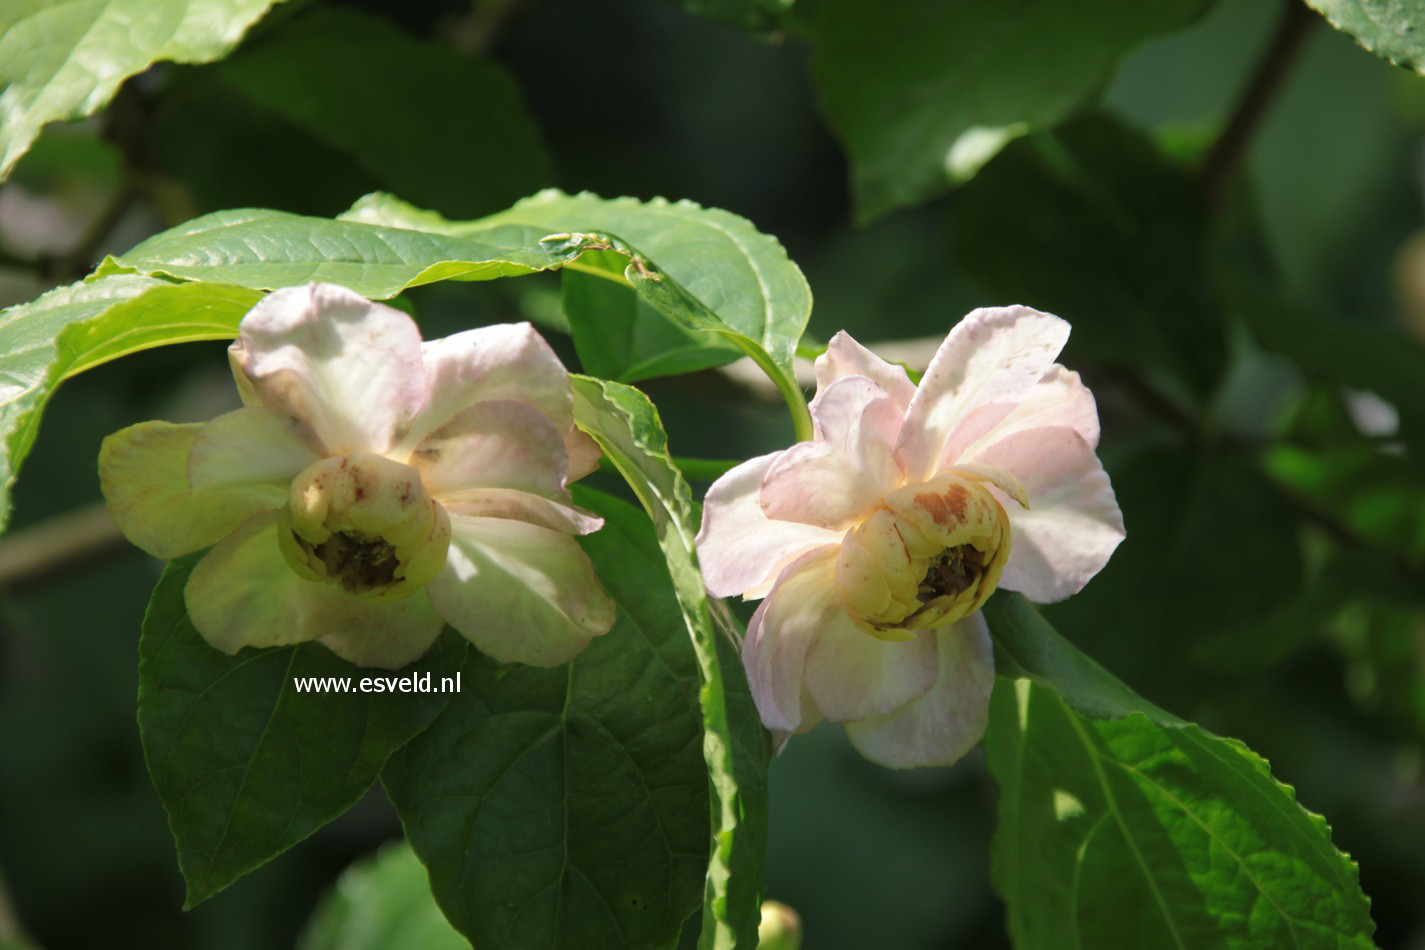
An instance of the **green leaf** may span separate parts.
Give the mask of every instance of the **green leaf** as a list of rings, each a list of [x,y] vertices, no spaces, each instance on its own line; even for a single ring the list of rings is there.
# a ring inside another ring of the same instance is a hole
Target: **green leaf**
[[[252,103],[282,118],[328,145],[349,153],[375,178],[412,199],[460,216],[482,214],[501,208],[549,183],[552,172],[534,125],[521,106],[515,84],[499,66],[440,44],[414,40],[377,18],[345,10],[318,10],[291,22],[215,67],[216,76]]]
[[[255,209],[214,212],[149,238],[126,253],[105,261],[98,274],[133,273],[191,281],[218,281],[264,291],[316,281],[339,283],[369,298],[392,297],[409,287],[444,280],[484,280],[557,268],[582,253],[583,247],[538,243],[525,247],[497,247],[466,238]]]
[[[1140,374],[1145,370],[1171,373],[1179,386],[1204,395],[1211,390],[1225,363],[1224,310],[1205,261],[1208,224],[1207,207],[1195,178],[1166,160],[1145,136],[1104,116],[1088,116],[1055,132],[1019,142],[950,199],[951,243],[958,260],[1000,301],[1011,300],[1055,312],[1073,324],[1069,365],[1083,359]]]
[[[672,322],[631,288],[594,275],[567,269],[562,276],[562,304],[582,367],[592,375],[629,382],[661,376],[692,372],[720,365],[743,355],[736,347]]]
[[[647,280],[642,270],[631,262],[623,276],[663,318],[700,333],[709,344],[708,365],[736,357],[726,342],[755,360],[779,388],[810,438],[810,423],[792,366],[795,352],[811,311],[811,293],[804,277],[775,239],[759,232],[747,220],[720,209],[706,209],[687,201],[605,199],[586,193],[572,196],[551,189],[516,204],[512,209],[474,222],[451,222],[386,195],[371,195],[359,202],[344,218],[518,246],[552,232],[597,232],[614,235],[623,245],[623,252],[652,264],[672,281]],[[607,330],[585,313],[570,321],[577,340],[584,336],[583,350],[598,348],[587,337],[603,333],[627,339],[631,320],[648,321],[653,312],[645,310],[618,319]],[[624,377],[637,366],[644,377],[655,354],[646,347],[629,347],[616,376]],[[674,346],[684,350],[685,335],[667,335]],[[607,264],[595,270],[605,276],[615,271]],[[602,351],[612,357],[619,351],[605,346]]]
[[[1154,0],[1125,4],[1109,0],[1030,0],[1014,3],[973,0],[949,3],[896,0],[875,4],[844,0],[803,0],[793,8],[794,24],[812,39],[811,69],[828,120],[848,147],[858,215],[866,220],[923,200],[971,177],[1013,138],[1057,124],[1097,93],[1124,55],[1147,38],[1185,26],[1208,7],[1211,0]]]
[[[341,875],[332,891],[325,897],[298,942],[297,950],[469,950],[471,944],[450,926],[431,895],[428,876],[407,842],[386,845],[376,856],[347,868]]]
[[[615,626],[570,663],[553,669],[499,664],[472,649],[462,669],[464,688],[435,722],[389,762],[382,779],[417,854],[429,870],[433,894],[451,922],[477,946],[508,948],[671,947],[699,899],[709,837],[706,770],[699,752],[703,735],[695,695],[697,668],[654,536],[644,515],[624,502],[582,490],[577,500],[606,517],[606,527],[582,541],[618,610]]]
[[[163,344],[235,337],[238,320],[262,295],[246,289],[220,284],[174,285],[142,276],[113,276],[54,290],[29,303],[0,312],[0,433],[5,453],[0,459],[0,530],[6,524],[10,512],[9,491],[37,433],[43,408],[59,384],[66,378],[111,359]]]
[[[1418,0],[1306,0],[1309,4],[1325,17],[1335,28],[1355,38],[1364,48],[1393,63],[1425,75],[1425,5]]]
[[[45,0],[10,0],[0,8],[0,112],[0,179],[4,178],[49,121],[87,117],[105,105],[125,79],[162,60],[189,63],[209,62],[226,54],[275,1],[271,0],[78,0],[61,4]]]
[[[696,561],[694,538],[698,519],[688,487],[667,452],[666,436],[654,405],[639,390],[617,383],[575,376],[575,423],[594,438],[634,491],[652,519],[697,657],[700,676],[704,751],[711,791],[713,847],[707,871],[700,948],[755,947],[760,914],[767,832],[767,740],[740,665],[734,635],[724,635],[733,624],[722,612],[716,624]]]
[[[1272,778],[1267,763],[1239,742],[1222,738],[1163,713],[1142,700],[1064,641],[1018,597],[999,594],[987,617],[1001,654],[1029,659],[1026,667],[1007,666],[993,694],[986,742],[990,769],[1000,787],[999,824],[993,847],[992,879],[1007,905],[1011,937],[1019,948],[1372,946],[1369,901],[1360,891],[1357,868],[1331,842],[1326,821],[1297,805],[1293,790]]]
[[[316,642],[226,655],[207,644],[190,624],[183,598],[184,586],[201,553],[171,562],[153,593],[140,638],[139,724],[148,769],[169,818],[187,888],[187,907],[195,905],[298,842],[354,805],[371,787],[388,757],[428,725],[453,694],[438,692],[306,692],[297,690],[295,678],[348,678],[354,682],[364,675],[396,676],[427,675],[437,691],[466,653],[466,642],[448,631],[424,658],[400,671],[361,671]]]
[[[1175,718],[1144,700],[1057,633],[1029,602],[1019,595],[1002,592],[990,600],[982,610],[993,635],[997,673],[1002,676],[1029,679],[1038,684],[1050,686],[1079,712],[1095,718],[1123,717],[1138,712],[1149,714],[1157,721],[1164,723],[1179,722]]]

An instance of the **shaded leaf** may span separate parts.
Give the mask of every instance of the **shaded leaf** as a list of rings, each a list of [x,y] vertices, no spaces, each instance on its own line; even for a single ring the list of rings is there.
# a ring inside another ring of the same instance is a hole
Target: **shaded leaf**
[[[949,3],[926,3],[916,0],[869,4],[848,0],[800,0],[793,9],[794,24],[812,40],[811,70],[828,120],[847,146],[859,215],[865,220],[926,199],[970,178],[1013,138],[1056,125],[1098,92],[1124,54],[1151,36],[1185,26],[1209,6],[1210,0],[1153,0],[1125,5],[1108,0],[1045,0],[1011,3],[977,0]]]
[[[361,671],[316,642],[226,655],[207,644],[190,624],[183,598],[184,586],[201,553],[172,561],[152,594],[140,641],[139,723],[148,769],[168,815],[187,889],[186,907],[195,905],[292,846],[354,805],[372,785],[389,756],[427,726],[452,696],[438,691],[445,676],[452,676],[466,649],[466,642],[448,631],[424,658],[400,671]],[[294,681],[299,678],[345,678],[354,684],[364,675],[407,676],[428,674],[433,692],[300,691]]]
[[[742,355],[736,347],[672,322],[630,288],[597,276],[570,270],[562,275],[562,303],[583,369],[593,375],[627,382],[700,370],[723,364]]]
[[[1146,137],[1106,117],[1092,116],[1067,125],[1056,133],[1019,142],[951,198],[952,248],[964,267],[990,291],[995,302],[1009,300],[1055,312],[1073,324],[1068,363],[1087,361],[1134,372],[1165,371],[1193,392],[1208,393],[1219,376],[1226,358],[1224,307],[1210,275],[1207,251],[1208,215],[1197,181],[1184,169],[1167,162]]]
[[[754,34],[764,34],[772,31],[779,24],[779,16],[792,5],[793,0],[673,0],[688,13]]]
[[[495,64],[437,43],[414,40],[375,17],[344,10],[316,10],[244,49],[215,68],[217,77],[252,103],[279,116],[328,145],[351,154],[357,163],[382,183],[412,199],[455,215],[476,215],[499,209],[549,183],[552,171],[534,125],[524,111],[514,82]]]
[[[551,669],[498,664],[472,649],[462,669],[464,688],[428,730],[390,760],[382,779],[417,854],[429,870],[433,894],[450,921],[477,946],[517,948],[671,947],[699,899],[708,842],[707,772],[699,752],[703,734],[695,697],[697,666],[648,520],[628,504],[585,490],[577,498],[606,517],[605,529],[581,540],[618,609],[616,625],[569,664]]]

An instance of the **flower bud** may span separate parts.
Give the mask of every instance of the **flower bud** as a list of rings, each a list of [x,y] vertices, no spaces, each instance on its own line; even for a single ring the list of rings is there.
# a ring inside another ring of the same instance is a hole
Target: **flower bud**
[[[967,468],[943,471],[929,482],[903,487],[886,496],[880,506],[844,538],[836,563],[836,580],[839,602],[862,630],[883,640],[907,640],[915,637],[915,631],[949,624],[980,608],[994,590],[1010,554],[1010,528],[1006,512],[984,482],[982,473]],[[1009,493],[1022,500],[1023,488],[1011,484]]]
[[[367,599],[392,600],[409,595],[429,582],[443,567],[450,540],[450,521],[445,509],[430,498],[416,469],[372,453],[354,452],[347,456],[322,459],[307,468],[292,481],[287,506],[279,512],[279,543],[288,562],[299,575],[310,580],[337,584],[350,593]]]
[[[772,900],[767,900],[762,903],[758,935],[758,945],[761,950],[797,950],[801,947],[803,934],[801,921],[796,911],[786,904]]]

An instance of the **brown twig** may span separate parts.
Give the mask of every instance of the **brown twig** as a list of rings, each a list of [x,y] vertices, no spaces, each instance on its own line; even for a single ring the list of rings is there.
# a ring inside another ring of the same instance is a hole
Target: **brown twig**
[[[55,517],[0,538],[0,589],[35,579],[89,557],[120,546],[123,540],[104,505],[97,503]]]
[[[1216,203],[1221,197],[1241,163],[1251,140],[1279,90],[1317,16],[1302,0],[1288,0],[1272,41],[1259,61],[1233,112],[1229,122],[1207,155],[1201,167],[1200,178],[1209,201]]]

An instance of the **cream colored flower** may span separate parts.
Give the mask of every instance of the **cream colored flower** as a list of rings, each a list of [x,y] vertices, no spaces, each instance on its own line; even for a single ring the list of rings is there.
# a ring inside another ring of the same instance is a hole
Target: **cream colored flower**
[[[100,454],[100,481],[114,519],[131,542],[165,559],[213,546],[194,568],[184,593],[190,618],[205,640],[223,652],[317,640],[356,665],[397,668],[420,658],[448,623],[494,659],[549,666],[567,661],[612,625],[615,610],[574,536],[598,530],[602,520],[572,505],[566,486],[597,465],[598,449],[572,425],[572,396],[566,370],[529,324],[490,326],[423,343],[409,316],[334,285],[314,284],[273,292],[245,316],[228,354],[244,407],[203,424],[142,423],[109,436]]]
[[[818,393],[811,405],[816,439],[748,461],[721,477],[708,491],[697,549],[708,588],[713,595],[764,598],[748,627],[742,658],[764,725],[786,736],[824,719],[845,723],[852,742],[870,759],[894,767],[952,763],[983,735],[993,680],[992,646],[979,608],[999,585],[1040,602],[1059,601],[1081,588],[1105,563],[1124,535],[1121,513],[1095,452],[1099,431],[1095,403],[1077,376],[1054,362],[1070,331],[1064,320],[1024,307],[975,310],[951,331],[916,389],[903,369],[877,358],[843,331],[816,362]]]

